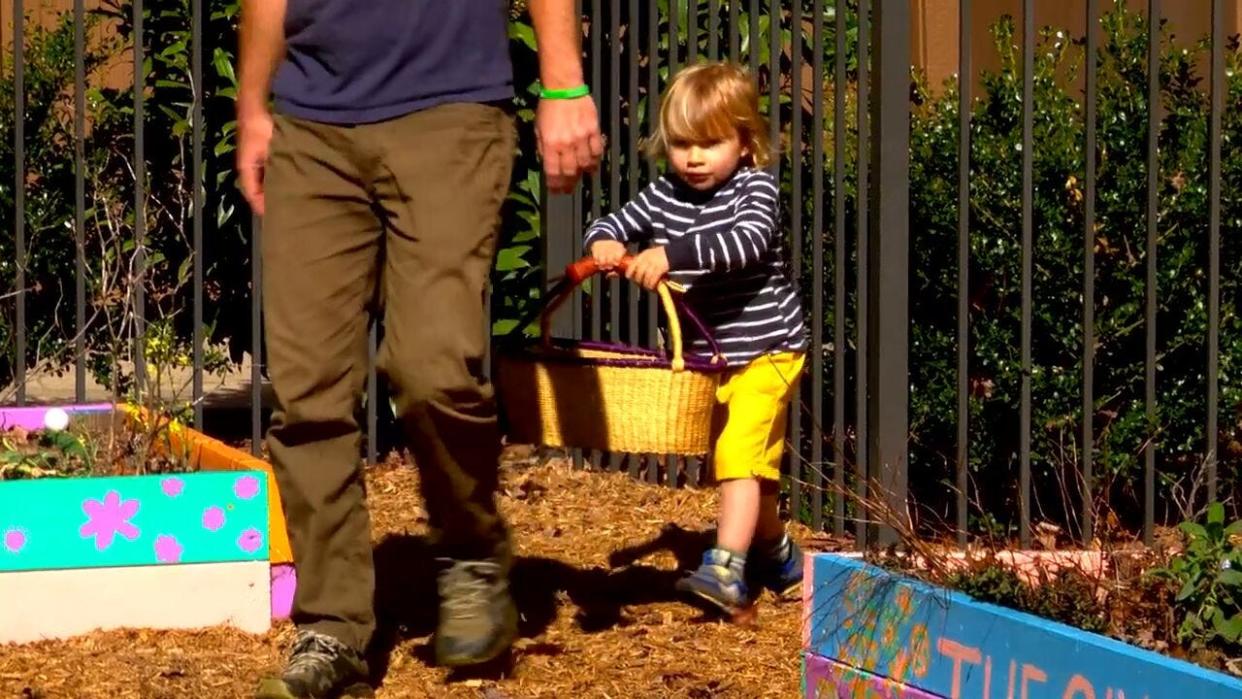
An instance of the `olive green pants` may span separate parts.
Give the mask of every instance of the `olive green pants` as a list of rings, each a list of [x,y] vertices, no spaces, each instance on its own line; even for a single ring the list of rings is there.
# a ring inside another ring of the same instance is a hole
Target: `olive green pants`
[[[504,552],[508,533],[494,503],[500,443],[493,390],[483,374],[487,345],[485,301],[502,206],[509,186],[515,146],[513,118],[498,106],[452,103],[373,125],[337,126],[278,116],[264,180],[266,205],[262,244],[264,311],[269,375],[278,401],[268,440],[289,530],[298,579],[292,621],[325,632],[362,651],[374,632],[374,569],[360,453],[361,437],[357,416],[367,373],[368,322],[373,313],[382,313],[385,330],[378,363],[391,385],[398,416],[418,468],[434,542],[444,556],[473,560]]]

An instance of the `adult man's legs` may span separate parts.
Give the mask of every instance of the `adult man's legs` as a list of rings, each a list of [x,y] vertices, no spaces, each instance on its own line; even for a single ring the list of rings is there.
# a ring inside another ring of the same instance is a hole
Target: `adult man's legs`
[[[477,104],[449,104],[361,129],[382,162],[373,186],[389,227],[384,271],[385,333],[380,361],[393,386],[398,416],[406,431],[420,475],[435,545],[444,561],[440,579],[441,617],[436,641],[437,659],[450,666],[487,662],[507,648],[516,632],[516,613],[506,585],[511,557],[506,527],[495,506],[500,441],[493,390],[483,375],[488,339],[484,303],[502,205],[509,187],[515,143],[513,119],[499,107]]]
[[[374,578],[370,534],[359,455],[360,433],[355,414],[365,377],[367,315],[375,294],[382,230],[366,191],[363,161],[356,147],[354,130],[278,117],[265,180],[267,207],[263,233],[264,301],[268,367],[279,404],[267,437],[289,529],[298,578],[292,616],[301,633],[283,680],[265,682],[259,696],[321,696],[357,679],[366,670],[359,658],[375,628],[373,605]]]

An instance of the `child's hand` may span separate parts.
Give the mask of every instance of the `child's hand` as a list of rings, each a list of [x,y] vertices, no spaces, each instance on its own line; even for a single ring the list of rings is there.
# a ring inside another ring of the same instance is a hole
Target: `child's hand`
[[[665,250],[663,246],[649,248],[636,256],[628,265],[626,275],[631,280],[650,290],[654,290],[669,271],[669,263]]]
[[[613,240],[599,240],[592,244],[590,253],[598,269],[608,271],[615,269],[628,251],[624,244]]]

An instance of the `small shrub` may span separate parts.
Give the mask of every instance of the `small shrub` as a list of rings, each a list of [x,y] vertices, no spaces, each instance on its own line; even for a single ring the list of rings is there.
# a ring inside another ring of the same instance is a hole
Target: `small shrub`
[[[1209,507],[1204,523],[1189,521],[1180,525],[1185,548],[1170,559],[1167,566],[1150,571],[1155,579],[1169,581],[1177,590],[1173,603],[1177,616],[1182,620],[1176,630],[1177,640],[1192,647],[1207,647],[1217,644],[1237,648],[1242,645],[1242,519],[1226,526],[1224,506],[1215,502]]]
[[[1073,626],[1087,631],[1102,632],[1107,630],[1109,620],[1104,601],[1097,596],[1098,584],[1084,574],[1071,570],[1048,576],[1041,584],[1032,586],[1020,578],[1013,569],[993,561],[984,561],[968,569],[949,574],[943,584],[967,594],[976,599],[1025,612]]]

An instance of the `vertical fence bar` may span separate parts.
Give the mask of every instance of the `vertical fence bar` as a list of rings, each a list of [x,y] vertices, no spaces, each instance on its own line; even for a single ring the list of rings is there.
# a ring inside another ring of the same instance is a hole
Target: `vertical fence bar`
[[[760,61],[761,32],[760,19],[760,0],[750,0],[748,13],[749,25],[749,39],[747,43],[749,56],[749,63],[752,73],[757,72]],[[769,5],[769,23],[773,22],[779,16],[780,8],[780,0],[770,0]]]
[[[736,62],[740,60],[740,34],[741,32],[739,16],[739,4],[744,0],[725,0],[728,4],[729,19],[728,24],[728,30],[729,34],[728,41],[730,59]]]
[[[839,2],[834,5],[834,37],[835,43],[833,92],[834,96],[833,136],[834,164],[833,204],[834,208],[834,269],[833,402],[834,419],[833,432],[833,533],[839,537],[844,535],[847,499],[845,485],[845,418],[846,270],[846,129],[847,45],[846,38],[845,5]]]
[[[681,68],[681,31],[678,27],[682,4],[681,0],[668,0],[668,76],[670,80]],[[675,488],[678,482],[678,468],[682,458],[676,454],[666,454],[667,483]],[[647,483],[657,483],[660,479],[660,461],[653,453],[647,469]],[[688,471],[693,468],[695,481],[698,482],[698,464],[694,457],[688,457],[686,465]],[[656,305],[651,298],[648,298],[647,308],[656,314]],[[660,50],[657,42],[651,54],[654,61]],[[697,4],[697,0],[687,0],[688,5]],[[657,61],[652,65],[659,65]]]
[[[910,6],[908,0],[878,0],[875,22],[875,73],[879,83],[871,98],[878,131],[872,154],[877,185],[872,191],[874,215],[870,239],[872,265],[867,279],[872,303],[868,320],[870,360],[868,364],[871,393],[867,415],[873,471],[871,482],[880,489],[873,496],[884,506],[885,518],[876,529],[876,543],[883,547],[897,542],[897,528],[906,529],[907,454],[909,386],[908,371],[908,342],[909,134]]]
[[[720,51],[719,45],[720,23],[720,0],[708,0],[708,55],[710,60],[715,61],[719,59]]]
[[[652,134],[660,117],[660,5],[656,0],[647,0],[647,54],[648,58],[647,63],[647,134]],[[647,181],[655,181],[661,174],[655,159],[647,158]],[[655,322],[658,304],[648,302],[647,307],[652,311],[651,320]],[[656,335],[652,335],[652,346],[655,346]],[[658,331],[654,324],[651,330]]]
[[[654,129],[660,114],[660,29],[660,14],[655,3],[651,5],[651,60],[647,73],[647,118],[648,130]],[[679,61],[676,5],[680,4],[675,0],[670,4],[674,8],[668,21],[668,56],[669,78],[678,71]],[[678,469],[683,460],[677,454],[665,454],[668,485],[675,487],[682,480],[678,478]],[[686,457],[686,485],[698,485],[702,471],[698,457]],[[647,321],[654,345],[658,334],[658,314],[660,310],[654,300],[648,297],[647,310]],[[658,457],[652,455],[646,478],[655,484],[658,475]],[[654,160],[647,160],[647,180],[655,180],[659,174]],[[691,9],[687,10],[687,16],[697,13],[698,0],[687,0]]]
[[[791,193],[790,220],[792,252],[791,268],[795,283],[800,282],[802,275],[803,243],[802,218],[804,192],[802,166],[803,127],[802,100],[802,0],[794,0],[790,7],[791,28],[790,37],[790,75],[791,97],[790,150]],[[790,506],[796,517],[801,510],[803,490],[802,457],[802,381],[797,379],[788,427],[790,446],[790,473],[792,481]],[[774,40],[770,48],[772,80],[776,96],[772,103],[773,125],[778,140],[780,136],[780,100],[781,56],[782,52],[780,27],[781,5],[780,0],[772,0],[770,21],[776,29],[770,33]],[[812,465],[812,469],[820,468],[817,462]],[[818,238],[818,227],[812,234]]]
[[[13,9],[14,98],[15,106],[14,143],[14,224],[16,268],[15,317],[16,327],[15,358],[17,398],[18,405],[24,405],[26,400],[26,359],[27,349],[26,290],[25,207],[25,120],[24,11],[23,0],[14,0]]]
[[[1022,173],[1022,198],[1021,317],[1020,461],[1019,487],[1020,516],[1020,542],[1023,547],[1029,546],[1031,510],[1031,319],[1033,211],[1032,203],[1033,187],[1033,160],[1032,156],[1034,43],[1034,0],[1023,0],[1023,43],[1022,48],[1023,72]]]
[[[769,0],[768,8],[769,12],[769,116],[770,142],[779,152],[784,150],[779,148],[781,141],[781,109],[780,105],[782,73],[781,66],[782,45],[781,40],[781,26],[783,17],[782,0]],[[781,156],[772,159],[771,172],[780,182]],[[758,57],[758,37],[752,33],[753,56]],[[752,20],[752,30],[758,30],[758,23]],[[796,5],[802,0],[795,0]],[[758,17],[755,12],[751,17]]]
[[[590,33],[591,83],[598,113],[602,116],[604,107],[600,92],[603,78],[603,23],[601,0],[591,0]],[[594,279],[590,282],[591,306],[591,339],[603,339],[603,320],[604,302],[603,285],[600,279]],[[602,168],[591,176],[591,193],[590,214],[592,222],[602,216],[602,185],[604,176]],[[590,453],[590,464],[597,469],[601,464],[602,455],[597,450]]]
[[[648,8],[649,14],[649,57],[648,68],[649,72],[648,95],[648,134],[655,129],[658,112],[658,98],[660,85],[658,56],[659,48],[659,7],[655,0],[650,0]],[[668,52],[669,79],[681,68],[680,52],[680,37],[683,0],[672,0],[668,20]],[[684,0],[686,4],[686,27],[688,50],[693,57],[695,51],[694,46],[697,34],[697,24],[694,18],[697,11],[697,0]],[[650,162],[649,177],[653,179],[658,173],[654,162]],[[689,62],[695,62],[692,57]]]
[[[549,192],[545,181],[541,186],[541,193],[543,233],[544,287],[548,286],[549,277],[559,275],[576,257],[581,248],[579,204],[582,192],[578,183],[569,194],[553,194]],[[556,314],[551,319],[550,330],[554,336],[577,339],[581,337],[582,325],[582,308],[581,297],[575,292],[570,302],[566,304],[564,311]],[[571,448],[569,455],[574,466],[582,466],[581,451]],[[581,5],[575,0],[574,9],[581,17]]]
[[[133,86],[134,113],[133,117],[135,190],[134,209],[134,224],[135,246],[133,292],[134,312],[134,335],[135,385],[140,395],[146,381],[146,368],[144,343],[146,322],[145,312],[145,239],[146,235],[145,206],[146,167],[145,158],[145,78],[144,13],[143,0],[133,0],[133,59],[134,63]]]
[[[570,209],[567,213],[570,218],[568,233],[570,240],[571,260],[577,260],[583,256],[584,247],[581,233],[584,222],[583,200],[585,188],[579,181],[570,199]],[[571,300],[573,338],[582,339],[587,331],[583,316],[585,301],[583,293],[575,292]],[[580,470],[586,466],[586,456],[581,449],[573,449],[570,454],[572,467]],[[575,0],[574,9],[580,28],[586,26],[584,14],[584,0]],[[485,317],[486,337],[491,338],[491,312],[489,304]],[[586,51],[585,37],[579,35],[581,55]],[[596,83],[591,83],[593,89]],[[593,26],[591,32],[595,33]]]
[[[250,406],[251,414],[251,452],[256,457],[261,454],[262,440],[262,376],[261,372],[262,360],[262,275],[261,252],[262,220],[257,214],[251,213],[251,337],[252,341],[251,354],[252,365],[250,378],[251,390]]]
[[[75,401],[82,404],[86,399],[86,363],[85,358],[86,312],[85,221],[85,56],[85,13],[84,0],[74,0],[74,45],[75,79],[74,135],[75,157],[74,231],[75,239],[75,339],[74,343],[75,365]]]
[[[621,76],[622,44],[620,38],[621,14],[621,0],[613,0],[609,3],[610,11],[610,34],[611,62],[609,66],[610,79],[609,84],[610,98],[606,100],[610,114],[610,126],[608,137],[610,146],[609,163],[610,172],[609,209],[615,211],[620,210],[621,172]],[[610,340],[617,341],[621,340],[621,287],[618,279],[612,279],[609,284]],[[622,454],[609,454],[609,471],[618,471],[622,463]]]
[[[699,0],[686,0],[686,14],[687,56],[686,62],[688,66],[698,62],[699,52],[698,40],[699,36],[699,24],[698,20]],[[677,27],[675,23],[670,23],[670,49],[672,49],[674,42],[678,37]],[[676,70],[679,66],[679,51],[672,51],[670,58],[671,65]],[[678,0],[679,11],[680,13],[680,0]]]
[[[203,158],[203,57],[205,48],[203,44],[203,0],[191,0],[192,32],[191,76],[193,92],[192,135],[192,174],[193,198],[192,249],[193,261],[192,279],[193,289],[193,362],[192,395],[194,422],[195,427],[200,430],[204,429],[203,344],[203,278],[204,264],[203,235],[204,181]]]
[[[1148,435],[1144,451],[1144,481],[1143,538],[1145,544],[1151,545],[1154,539],[1156,435],[1154,427],[1156,419],[1156,356],[1158,287],[1157,276],[1157,241],[1159,176],[1158,143],[1161,119],[1159,101],[1160,79],[1160,0],[1148,0],[1148,86],[1147,97],[1148,119],[1147,148],[1146,274],[1145,361],[1145,403]]]
[[[868,401],[868,340],[867,336],[868,292],[867,286],[868,264],[869,193],[868,116],[870,70],[869,66],[870,0],[858,0],[858,59],[857,116],[857,195],[856,254],[857,258],[856,347],[856,427],[855,490],[858,502],[856,509],[856,543],[861,548],[866,547],[869,513],[865,504],[868,485],[868,437],[866,420]]]
[[[1220,276],[1221,172],[1222,113],[1226,87],[1224,80],[1225,23],[1223,0],[1212,0],[1211,89],[1209,136],[1209,269],[1207,360],[1207,412],[1205,465],[1209,501],[1217,501],[1218,479],[1217,471],[1218,419],[1218,383]]]
[[[972,27],[972,4],[970,0],[959,0],[959,56],[958,75],[959,97],[958,205],[957,332],[957,414],[956,455],[956,524],[958,545],[963,548],[967,545],[968,531],[969,482],[968,478],[969,430],[969,270],[970,244],[970,167],[973,72],[971,47]]]
[[[1081,438],[1082,442],[1081,495],[1082,541],[1086,544],[1090,542],[1093,534],[1093,523],[1094,389],[1095,335],[1095,264],[1094,255],[1095,233],[1095,210],[1097,167],[1096,149],[1097,85],[1097,46],[1095,24],[1098,13],[1098,0],[1086,0],[1086,70],[1085,119],[1086,123],[1084,240],[1082,377],[1083,381]]]
[[[824,311],[823,305],[824,287],[824,164],[824,52],[825,48],[823,0],[814,0],[812,4],[812,120],[811,131],[813,184],[812,247],[811,370],[812,374],[811,473],[811,499],[812,527],[817,531],[824,529],[823,516],[824,463],[823,452],[824,435],[823,426],[824,359],[823,346]],[[795,90],[795,111],[800,112],[802,101],[800,91]]]
[[[627,146],[627,191],[631,199],[635,198],[641,190],[640,167],[637,144],[641,135],[639,95],[640,78],[639,71],[641,44],[641,20],[638,0],[628,0],[629,13],[626,32],[628,41],[627,61],[628,73],[627,105],[628,109]],[[626,285],[628,331],[626,337],[630,343],[637,345],[639,341],[639,299],[642,291],[635,285]],[[637,455],[628,455],[630,476],[638,477],[644,458]]]

